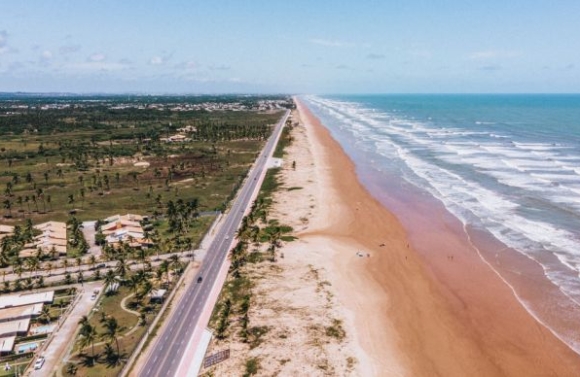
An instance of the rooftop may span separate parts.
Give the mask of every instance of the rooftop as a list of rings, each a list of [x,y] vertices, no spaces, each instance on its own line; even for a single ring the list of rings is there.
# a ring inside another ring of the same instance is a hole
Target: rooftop
[[[10,295],[0,296],[0,309],[22,306],[27,305],[38,303],[52,303],[54,298],[54,291],[47,291],[45,292],[32,293],[24,294],[16,294]]]

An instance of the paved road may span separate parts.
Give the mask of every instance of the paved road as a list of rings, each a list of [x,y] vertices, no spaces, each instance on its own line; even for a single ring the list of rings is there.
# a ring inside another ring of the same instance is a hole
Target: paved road
[[[226,259],[231,243],[240,224],[246,209],[250,206],[253,195],[266,169],[267,158],[272,155],[278,138],[289,114],[288,110],[275,129],[241,189],[228,215],[224,217],[224,222],[208,249],[207,254],[193,284],[188,287],[186,292],[168,321],[164,331],[155,343],[149,358],[139,375],[147,377],[160,376],[174,376],[183,356],[201,314],[204,308],[220,269]],[[202,277],[202,281],[197,283],[199,277]]]

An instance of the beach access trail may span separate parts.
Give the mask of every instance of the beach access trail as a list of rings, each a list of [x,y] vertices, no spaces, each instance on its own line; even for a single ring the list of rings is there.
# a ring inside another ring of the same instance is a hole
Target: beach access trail
[[[430,263],[417,253],[397,218],[372,197],[358,181],[354,165],[330,134],[300,101],[296,101],[312,153],[313,176],[309,181],[314,187],[313,209],[307,225],[297,234],[306,252],[315,250],[319,261],[325,261],[328,278],[347,317],[345,332],[352,333],[366,356],[359,361],[369,364],[365,369],[376,376],[573,376],[580,370],[580,358],[530,315],[516,299],[511,290],[479,257],[468,245],[451,233],[431,234],[435,253],[444,250],[455,255],[454,259]],[[439,215],[426,213],[426,217]]]

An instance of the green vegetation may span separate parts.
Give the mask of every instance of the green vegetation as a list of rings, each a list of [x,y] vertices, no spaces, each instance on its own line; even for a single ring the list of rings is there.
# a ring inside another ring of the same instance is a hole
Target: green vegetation
[[[269,218],[270,208],[273,202],[272,195],[280,186],[278,179],[280,168],[274,168],[267,171],[258,196],[252,206],[249,214],[242,219],[242,223],[237,234],[238,242],[231,252],[230,258],[231,262],[229,274],[210,320],[210,327],[214,329],[217,341],[235,338],[248,345],[248,349],[258,348],[271,328],[251,323],[250,312],[254,298],[252,291],[254,284],[253,277],[247,270],[247,265],[266,262],[275,263],[277,259],[277,251],[282,245],[283,241],[290,242],[296,238],[289,234],[294,230],[290,227],[280,224],[278,220]],[[257,374],[260,367],[259,358],[251,358],[246,361],[244,376],[249,376]],[[289,122],[277,146],[277,156],[282,156],[285,147],[292,141],[287,130]]]
[[[338,341],[342,341],[346,335],[344,328],[342,326],[342,321],[341,321],[337,319],[333,319],[331,325],[326,327],[325,328],[325,332],[327,336],[332,337],[338,340]]]
[[[75,375],[71,372],[74,368],[77,375],[90,376],[115,375],[121,370],[126,360],[147,330],[146,324],[148,318],[153,318],[159,309],[160,304],[151,303],[145,296],[149,286],[151,290],[147,274],[142,271],[138,271],[125,281],[124,285],[115,293],[104,296],[98,307],[98,312],[89,317],[85,316],[79,321],[80,330],[73,351],[73,358],[63,369],[63,375]],[[123,302],[127,304],[127,308],[123,308]]]
[[[146,210],[150,214],[164,211],[167,201],[198,199],[201,210],[220,208],[254,159],[257,152],[271,132],[271,126],[280,118],[280,112],[253,112],[161,111],[156,107],[145,108],[146,104],[139,104],[142,108],[120,106],[111,99],[91,105],[84,101],[69,100],[65,109],[41,109],[48,104],[41,101],[23,102],[27,108],[18,112],[1,110],[15,103],[0,103],[0,132],[3,141],[0,151],[0,186],[3,190],[3,208],[6,219],[19,223],[30,217],[35,223],[50,220],[67,220],[69,211],[76,211],[79,220],[103,218],[121,210],[132,212]],[[185,142],[165,142],[167,138],[177,133],[186,136]],[[149,163],[148,167],[133,166],[137,160]]]
[[[245,371],[243,375],[244,377],[248,377],[257,374],[260,368],[260,362],[258,358],[257,357],[253,357],[253,358],[248,359],[245,364]]]

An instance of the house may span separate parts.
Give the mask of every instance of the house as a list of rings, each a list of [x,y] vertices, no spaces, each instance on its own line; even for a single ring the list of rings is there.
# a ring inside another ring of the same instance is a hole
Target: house
[[[105,237],[107,244],[116,245],[122,242],[127,243],[132,247],[138,247],[151,244],[150,240],[145,238],[144,231],[140,223],[143,220],[142,216],[131,214],[119,215],[112,216],[104,220],[105,224],[101,226],[101,231]]]
[[[9,307],[4,309],[0,309],[0,323],[4,322],[8,322],[20,319],[37,317],[41,312],[43,307],[43,303],[35,303],[33,304],[13,307]]]
[[[161,141],[168,143],[183,142],[191,140],[184,135],[180,134],[175,134],[177,135],[173,135],[166,138],[160,138],[160,142]]]
[[[163,289],[155,289],[151,291],[150,296],[150,301],[153,302],[159,302],[163,301],[165,296],[167,292],[167,290]]]
[[[33,227],[41,232],[39,235],[35,236],[33,242],[25,245],[24,249],[19,252],[19,257],[24,258],[33,256],[37,254],[39,249],[44,253],[49,253],[53,248],[61,255],[66,255],[67,246],[66,223],[62,222],[49,221],[44,223],[39,224]]]
[[[8,336],[0,336],[0,354],[4,355],[9,353],[12,352],[14,345],[16,337],[15,335],[10,335]]]
[[[4,295],[0,296],[0,309],[6,309],[8,308],[24,306],[41,303],[52,303],[54,298],[54,291],[44,291],[46,292],[29,293],[25,293],[8,295]]]

